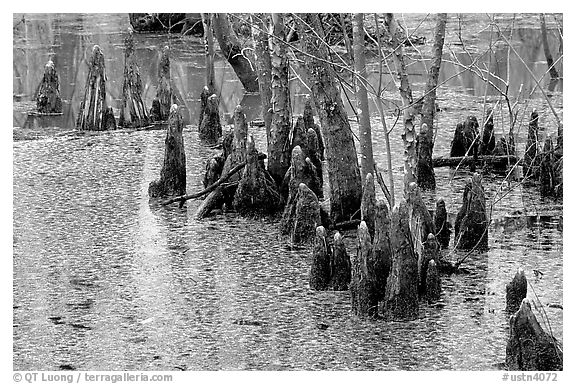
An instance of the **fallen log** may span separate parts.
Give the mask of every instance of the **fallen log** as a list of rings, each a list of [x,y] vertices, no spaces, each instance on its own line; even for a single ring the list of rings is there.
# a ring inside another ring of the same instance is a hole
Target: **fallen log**
[[[432,163],[434,167],[440,167],[464,165],[469,165],[474,162],[479,165],[492,165],[498,167],[507,167],[508,164],[515,164],[522,165],[523,163],[517,156],[511,155],[502,155],[498,156],[488,155],[483,155],[476,158],[473,156],[466,156],[446,157],[442,156],[433,158]]]
[[[222,184],[228,180],[231,176],[235,174],[242,169],[246,164],[246,162],[242,162],[231,169],[226,175],[222,176],[219,180],[202,191],[196,193],[179,196],[165,201],[162,204],[163,206],[171,204],[175,202],[183,202],[190,199],[195,199],[210,193],[220,186]]]

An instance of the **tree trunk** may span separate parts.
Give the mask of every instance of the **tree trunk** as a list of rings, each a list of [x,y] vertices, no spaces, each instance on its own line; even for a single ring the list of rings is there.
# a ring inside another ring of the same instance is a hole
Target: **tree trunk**
[[[270,42],[271,68],[271,85],[272,95],[271,99],[272,117],[270,131],[270,136],[268,142],[268,170],[279,185],[280,184],[290,164],[291,149],[288,145],[291,125],[291,111],[288,78],[289,80],[289,66],[286,48],[284,43],[285,37],[282,14],[272,14],[273,26],[273,37]]]
[[[262,115],[266,129],[268,142],[271,142],[271,137],[272,105],[271,101],[272,97],[271,79],[272,66],[269,46],[268,29],[268,17],[262,13],[252,14],[252,25],[253,23],[252,33],[254,40],[254,49],[256,69],[257,70],[260,95],[262,106]],[[268,150],[268,160],[272,155]],[[271,170],[268,165],[269,172]],[[267,161],[270,165],[270,160]]]
[[[56,71],[53,61],[49,60],[45,66],[45,69],[42,81],[40,85],[36,96],[37,106],[37,111],[42,114],[58,114],[62,113],[62,102],[60,94],[60,90],[59,77]]]
[[[402,135],[405,151],[404,174],[404,191],[406,192],[410,183],[416,181],[417,154],[416,153],[416,134],[414,121],[415,117],[415,109],[413,105],[413,98],[403,53],[403,43],[402,45],[403,36],[400,36],[400,29],[392,13],[386,13],[386,23],[392,44],[394,63],[395,61],[397,75],[400,82],[399,86],[399,90],[403,103],[403,113],[404,131]]]
[[[365,82],[367,77],[365,55],[364,48],[365,44],[364,33],[364,14],[358,13],[353,16],[353,41],[356,96],[359,130],[360,156],[360,166],[362,181],[364,182],[367,174],[373,172],[374,166],[374,162],[372,144],[372,139],[368,98]]]
[[[548,66],[551,79],[551,83],[556,80],[557,81],[559,77],[558,71],[556,69],[554,65],[554,60],[552,56],[548,42],[547,35],[547,29],[545,19],[545,15],[541,13],[540,16],[540,25],[542,36],[542,40],[543,48]]]
[[[335,80],[335,75],[333,69],[326,61],[328,57],[327,49],[323,40],[324,34],[317,14],[300,14],[303,20],[297,19],[299,35],[302,39],[304,51],[310,55],[305,57],[305,66],[317,110],[320,116],[323,137],[325,141],[330,189],[331,218],[333,222],[348,221],[359,212],[362,186],[356,151],[351,130]],[[310,25],[316,33],[310,30]]]
[[[367,173],[365,180],[361,203],[361,220],[365,222],[368,228],[369,233],[372,239],[374,237],[375,229],[375,221],[376,195],[375,190],[374,179],[371,173]]]
[[[206,75],[205,84],[208,88],[209,92],[213,93],[215,92],[214,69],[214,59],[215,55],[214,50],[214,40],[212,28],[212,15],[209,13],[203,13],[201,14],[203,29],[203,40],[205,51],[205,55]]]
[[[533,178],[538,176],[538,172],[539,164],[536,164],[536,158],[538,154],[539,150],[538,139],[538,120],[539,116],[535,109],[534,111],[533,109],[529,123],[528,130],[528,134],[526,143],[526,147],[524,155],[524,176],[528,178]]]
[[[106,118],[108,111],[106,95],[106,77],[104,56],[100,47],[95,45],[92,51],[92,55],[89,62],[89,69],[85,88],[85,92],[83,100],[81,104],[76,126],[80,130],[94,130],[98,131],[107,129]]]
[[[182,195],[186,193],[186,160],[184,147],[184,143],[182,135],[183,125],[182,117],[178,106],[174,104],[170,111],[168,126],[165,141],[165,148],[164,161],[159,180],[151,182],[148,189],[149,196],[153,198],[158,197]]]
[[[151,120],[155,122],[163,122],[168,120],[172,103],[172,92],[170,80],[171,79],[170,70],[169,48],[167,45],[162,51],[158,69],[158,81],[156,97],[153,101],[152,108],[150,115]]]
[[[134,42],[132,32],[125,38],[125,61],[124,68],[123,91],[122,103],[120,113],[119,126],[131,128],[143,127],[148,125],[149,121],[145,105],[142,98],[143,88],[138,66],[134,54]]]
[[[436,109],[436,91],[438,84],[438,80],[442,59],[442,54],[445,36],[445,30],[447,18],[447,13],[439,13],[437,16],[437,21],[434,33],[434,44],[432,50],[432,60],[429,71],[428,78],[425,90],[422,111],[422,123],[427,125],[426,140],[426,145],[423,144],[423,138],[419,139],[421,149],[418,153],[417,178],[419,186],[424,189],[435,189],[436,184],[434,172],[431,161],[432,157],[434,142],[434,117]]]
[[[435,189],[436,185],[432,159],[433,143],[429,138],[428,132],[431,130],[426,123],[423,123],[417,139],[416,147],[417,159],[417,170],[416,168],[417,176],[418,186],[424,190],[430,190]]]
[[[259,88],[258,83],[258,76],[252,65],[251,60],[245,56],[245,52],[232,28],[226,13],[215,13],[213,16],[213,29],[223,55],[230,64],[247,92],[258,92]]]

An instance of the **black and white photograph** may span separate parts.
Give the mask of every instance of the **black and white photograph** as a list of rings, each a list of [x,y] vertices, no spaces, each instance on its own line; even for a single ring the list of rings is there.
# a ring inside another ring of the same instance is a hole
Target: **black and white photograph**
[[[6,358],[7,382],[193,382],[198,371],[378,371],[374,379],[384,384],[390,371],[470,371],[487,374],[481,382],[564,381],[564,308],[563,175],[564,15],[555,12],[495,12],[486,7],[473,12],[391,12],[339,13],[305,12],[266,13],[267,5],[236,7],[228,13],[109,13],[104,5],[96,12],[12,12],[13,134],[5,139],[12,172],[11,208],[6,217],[6,292],[12,299],[11,330],[12,345]],[[209,10],[210,4],[155,4],[152,10]],[[388,11],[386,3],[364,8]],[[136,2],[125,9],[149,10]],[[325,3],[323,10],[347,8]]]

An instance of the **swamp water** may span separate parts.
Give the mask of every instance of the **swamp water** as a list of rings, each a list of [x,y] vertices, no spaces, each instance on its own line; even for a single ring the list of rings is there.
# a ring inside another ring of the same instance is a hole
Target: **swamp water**
[[[444,277],[442,300],[436,305],[421,304],[419,320],[408,322],[359,321],[351,314],[349,292],[314,292],[307,287],[311,247],[289,248],[279,237],[277,220],[254,221],[228,214],[198,221],[193,216],[200,201],[189,201],[183,209],[148,203],[147,184],[159,176],[164,148],[164,131],[116,132],[76,135],[64,134],[73,128],[87,72],[86,60],[93,45],[98,43],[105,53],[111,100],[120,98],[123,66],[123,38],[129,26],[127,15],[52,15],[14,15],[13,246],[13,365],[15,370],[201,370],[256,369],[482,370],[499,368],[505,357],[508,322],[505,312],[505,286],[519,266],[525,269],[529,283],[528,297],[544,305],[546,317],[538,316],[542,326],[549,323],[555,337],[562,341],[562,285],[563,277],[562,244],[563,219],[562,202],[540,199],[537,187],[517,186],[493,207],[488,253],[472,254],[463,265],[471,273]],[[187,161],[187,191],[200,191],[204,162],[216,152],[198,145],[196,124],[204,71],[203,49],[198,38],[163,35],[134,35],[148,106],[155,93],[158,49],[169,44],[172,49],[172,79],[188,125],[184,132]],[[440,87],[436,155],[447,154],[455,123],[473,112],[480,120],[485,88],[470,74],[461,74]],[[44,63],[54,53],[64,101],[64,116],[39,119],[26,114],[34,107],[33,94],[41,79]],[[240,102],[246,106],[248,119],[258,116],[258,96],[245,96],[231,69],[221,60],[216,63],[224,115]],[[430,207],[435,198],[444,197],[451,217],[460,208],[462,189],[469,172],[436,168],[438,190],[424,196]],[[546,70],[535,22],[523,21],[521,51],[533,60],[532,70],[540,77]],[[522,115],[538,108],[544,132],[554,133],[555,125],[543,99],[536,94],[521,105]],[[403,150],[399,123],[391,134],[396,182],[400,186]],[[384,136],[379,118],[372,118],[376,162],[385,165]],[[489,203],[509,189],[503,177],[484,177]],[[529,86],[527,74],[520,69],[511,76],[511,90]],[[266,149],[264,128],[249,128],[261,152]],[[301,113],[303,87],[292,84],[296,96],[295,114]],[[445,63],[440,80],[449,78],[458,68]],[[522,150],[528,121],[525,116],[517,140]],[[562,92],[552,94],[554,107],[562,111]],[[413,75],[416,90],[421,90],[426,77]],[[454,19],[450,17],[447,38],[456,33]],[[355,233],[348,233],[349,252],[353,252]],[[497,134],[502,134],[505,122],[495,121]],[[425,22],[421,34],[430,35],[431,23]],[[449,257],[456,261],[465,255],[454,250]],[[495,104],[498,97],[490,92],[486,98]],[[398,99],[392,84],[388,85],[391,97]],[[533,268],[544,274],[536,279]]]

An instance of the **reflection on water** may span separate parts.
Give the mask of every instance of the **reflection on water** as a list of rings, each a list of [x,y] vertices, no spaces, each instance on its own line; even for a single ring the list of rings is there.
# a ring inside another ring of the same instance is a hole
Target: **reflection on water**
[[[191,201],[182,209],[148,203],[147,184],[159,175],[164,144],[163,131],[68,136],[61,133],[72,129],[85,79],[87,55],[93,44],[100,44],[106,55],[111,101],[119,98],[123,59],[121,43],[128,27],[127,15],[26,15],[26,22],[17,26],[14,33],[14,93],[20,96],[14,102],[14,246],[14,356],[14,370],[101,369],[152,370],[275,369],[492,369],[504,360],[508,321],[505,313],[504,287],[519,266],[527,270],[530,297],[544,304],[554,335],[562,341],[562,310],[547,305],[562,304],[562,203],[539,199],[537,188],[518,187],[493,208],[489,253],[472,255],[464,264],[470,273],[445,278],[441,305],[421,305],[420,319],[402,324],[359,320],[351,315],[349,292],[315,292],[308,289],[309,249],[288,249],[278,237],[278,223],[272,220],[250,221],[231,214],[198,222],[193,217],[199,201]],[[198,39],[188,37],[135,35],[148,105],[154,95],[158,48],[167,44],[172,47],[172,72],[179,99],[186,108],[191,125],[196,121],[199,92],[203,82],[203,55]],[[447,153],[453,126],[469,112],[481,114],[484,85],[466,82],[466,73],[440,87],[436,152]],[[64,115],[51,120],[30,119],[26,112],[48,56],[55,55],[65,101]],[[424,197],[429,203],[442,196],[452,217],[457,212],[467,172],[437,168],[438,190]],[[225,62],[217,62],[217,76],[221,84],[224,114],[240,101],[249,107],[249,116],[259,115],[257,96],[243,95],[242,88]],[[195,126],[188,125],[185,130],[188,191],[200,190],[203,164],[215,151],[199,146]],[[522,30],[522,55],[537,50],[533,71],[545,70],[534,24]],[[376,161],[385,164],[382,126],[377,118],[372,119]],[[555,127],[542,99],[535,96],[525,107],[539,107],[543,129],[554,133]],[[396,171],[402,169],[402,144],[396,127],[391,137]],[[498,195],[503,178],[486,176],[485,186],[490,199]],[[261,151],[265,146],[264,128],[250,128]],[[525,73],[518,69],[510,81],[526,81]],[[554,106],[562,111],[562,93],[553,96]],[[293,94],[303,94],[305,88],[293,81]],[[448,78],[455,69],[446,64],[442,77]],[[505,122],[497,122],[497,133],[507,132]],[[355,234],[348,234],[346,240],[352,252]],[[474,44],[485,44],[484,39],[465,37]],[[446,256],[457,260],[465,255],[455,252]],[[397,185],[401,185],[401,172],[395,173]],[[544,274],[537,278],[530,271],[534,269]],[[299,114],[302,106],[297,102],[293,109]]]

